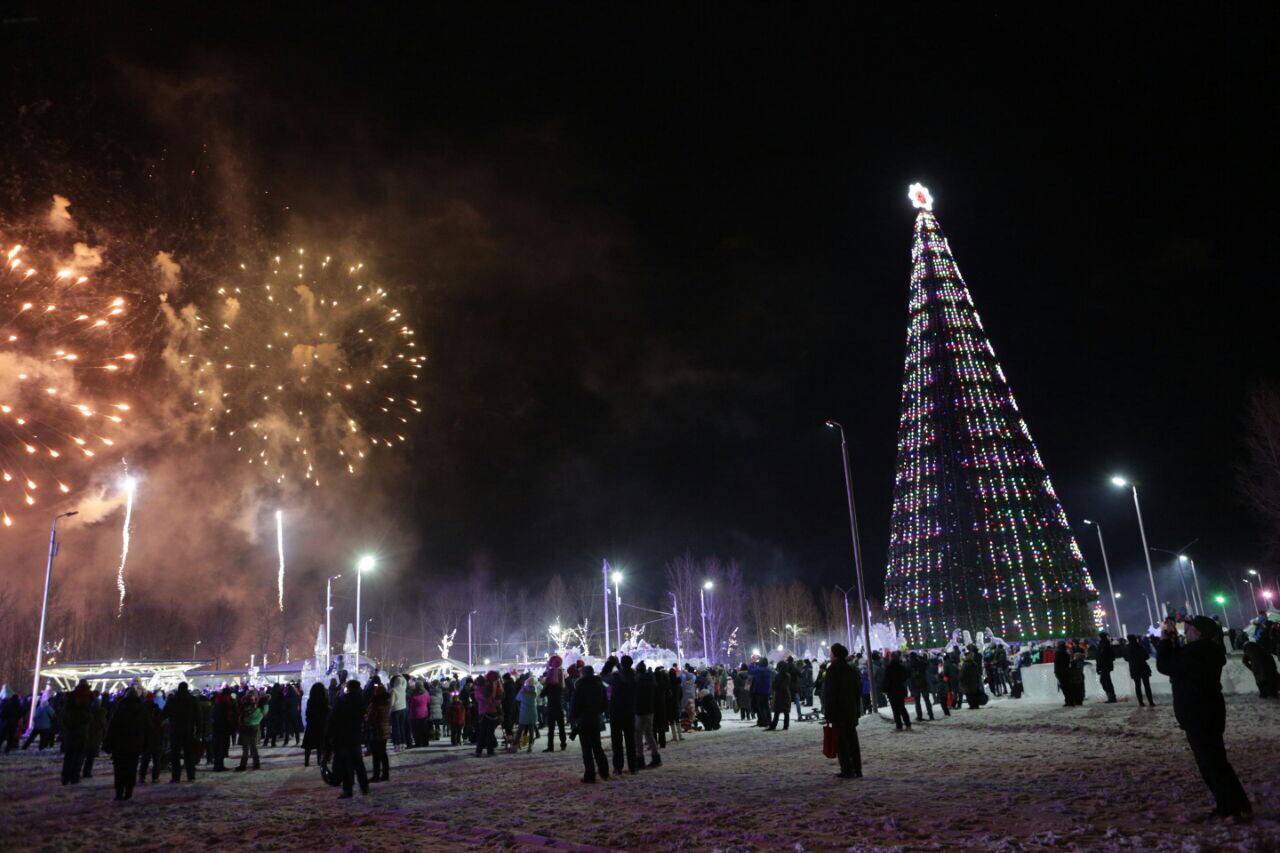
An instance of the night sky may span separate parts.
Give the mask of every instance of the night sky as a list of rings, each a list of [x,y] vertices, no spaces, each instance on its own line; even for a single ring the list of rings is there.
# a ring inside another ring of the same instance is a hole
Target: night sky
[[[1198,566],[1211,575],[1263,563],[1257,528],[1234,488],[1249,389],[1276,378],[1272,195],[1276,192],[1274,14],[1253,21],[1222,9],[1188,18],[1157,5],[1056,20],[1005,15],[873,19],[853,10],[646,9],[585,16],[554,5],[384,13],[274,4],[183,18],[128,13],[9,16],[0,30],[10,62],[4,87],[7,114],[52,103],[45,128],[96,170],[112,156],[111,187],[145,189],[174,218],[177,250],[244,232],[282,237],[342,216],[373,250],[385,277],[413,291],[408,309],[431,356],[424,414],[404,461],[411,475],[373,485],[395,499],[390,522],[418,532],[414,567],[422,576],[480,566],[517,581],[593,570],[603,556],[657,581],[665,561],[682,551],[738,558],[751,578],[847,583],[852,573],[838,439],[822,422],[833,417],[847,426],[871,589],[882,590],[907,313],[912,181],[924,182],[1098,583],[1102,570],[1087,516],[1105,525],[1117,587],[1138,594],[1141,553],[1131,501],[1107,482],[1118,471],[1139,481],[1152,546],[1177,549],[1193,538]]]

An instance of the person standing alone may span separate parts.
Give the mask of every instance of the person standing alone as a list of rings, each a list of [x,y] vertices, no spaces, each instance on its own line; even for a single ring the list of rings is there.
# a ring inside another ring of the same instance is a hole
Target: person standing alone
[[[1096,669],[1102,687],[1106,695],[1106,703],[1117,703],[1117,701],[1111,674],[1114,669],[1115,651],[1106,631],[1100,631],[1096,655]]]
[[[837,736],[837,755],[840,767],[839,778],[861,778],[862,773],[860,746],[857,733],[857,724],[861,714],[860,699],[860,676],[848,662],[848,649],[837,642],[831,646],[832,660],[825,673],[822,697],[824,717],[835,728]]]

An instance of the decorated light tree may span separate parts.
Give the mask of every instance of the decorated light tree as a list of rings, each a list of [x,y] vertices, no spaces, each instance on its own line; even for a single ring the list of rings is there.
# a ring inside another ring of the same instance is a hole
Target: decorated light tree
[[[918,211],[913,244],[907,348],[900,418],[886,590],[887,608],[910,645],[942,645],[956,628],[978,631],[988,628],[1008,640],[1092,634],[1100,624],[1097,593],[1063,509],[936,218],[928,190],[916,183],[908,193]]]

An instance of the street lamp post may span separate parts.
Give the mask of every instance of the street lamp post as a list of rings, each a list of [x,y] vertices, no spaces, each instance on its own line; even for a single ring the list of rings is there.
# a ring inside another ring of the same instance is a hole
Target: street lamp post
[[[1119,610],[1116,602],[1118,597],[1114,591],[1111,577],[1109,569],[1109,562],[1105,548],[1101,525],[1088,519],[1083,519],[1084,524],[1095,528],[1097,534],[1102,555],[1109,593],[1111,597],[1113,615],[1116,628],[1120,630],[1120,622],[1118,614],[1113,611]]]
[[[1218,603],[1222,610],[1223,616],[1223,628],[1225,629],[1228,625],[1229,621],[1225,605],[1226,598],[1220,594],[1215,596],[1216,603]]]
[[[842,425],[832,420],[825,421],[826,427],[838,429],[840,434],[843,467],[846,489],[857,584],[860,613],[864,614],[863,620],[864,648],[869,669],[871,660],[871,641],[869,612],[867,607],[854,496],[852,488],[849,456],[846,437]],[[878,708],[878,689],[873,678],[871,683],[873,707]]]
[[[479,611],[474,610],[468,613],[467,620],[468,652],[468,675],[473,675],[473,669],[472,616]]]
[[[325,631],[326,637],[325,660],[325,668],[327,672],[330,662],[332,641],[331,636],[332,590],[332,581],[341,578],[342,574],[337,574],[328,578],[326,582],[326,616]]]
[[[203,640],[198,640],[193,644],[193,648],[192,661],[196,661],[197,647],[202,644]]]
[[[622,573],[619,571],[613,571],[611,577],[614,584],[615,611],[616,619],[617,648],[620,652],[623,643],[622,636],[622,623],[620,611],[621,602],[620,597],[620,585],[622,578]]]
[[[1157,604],[1160,600],[1159,595],[1156,589],[1150,556],[1150,552],[1145,531],[1136,484],[1131,483],[1121,476],[1112,476],[1111,481],[1116,487],[1131,487],[1143,549],[1144,558],[1147,567],[1152,594],[1152,602]]]
[[[1149,627],[1155,625],[1154,617],[1152,609],[1152,602],[1145,592],[1142,592],[1148,615],[1148,623]]]
[[[47,617],[48,601],[53,561],[58,552],[58,543],[56,533],[58,520],[62,518],[76,515],[78,511],[71,511],[55,516],[52,522],[49,548],[46,569],[46,573],[36,654],[28,732],[32,731],[34,724],[34,717],[37,705],[39,680],[43,658],[44,641]]]
[[[684,658],[682,647],[678,610],[677,597],[675,593],[671,591],[670,596],[672,598],[673,606],[672,614],[675,620],[675,650],[678,658],[683,662]]]
[[[375,560],[372,556],[366,555],[358,559],[357,566],[356,625],[358,630],[361,623],[362,577],[365,572],[371,570],[375,565]],[[354,679],[359,680],[360,650],[359,636],[356,636],[356,642],[355,665],[351,674]]]
[[[1249,588],[1250,594],[1251,610],[1257,610],[1257,597],[1251,581],[1247,578],[1243,578],[1243,580]]]
[[[708,666],[710,662],[708,646],[708,639],[706,621],[705,592],[713,588],[713,582],[710,580],[705,581],[700,590],[700,602],[704,661]]]
[[[1193,559],[1184,554],[1179,554],[1179,561],[1188,565],[1191,569],[1193,580],[1192,595],[1196,602],[1197,613],[1203,613],[1205,609],[1198,581],[1198,576]]]
[[[376,621],[374,617],[371,617],[364,621],[364,653],[367,658],[371,657],[369,643],[369,626],[372,621]]]
[[[604,632],[602,644],[602,657],[606,659],[610,656],[608,648],[610,629],[609,606],[609,581],[610,567],[608,561],[604,559],[602,567],[603,590]]]
[[[846,618],[846,636],[848,645],[851,650],[852,646],[852,630],[848,598],[849,590],[836,586],[835,589],[842,594],[844,601],[844,606]]]

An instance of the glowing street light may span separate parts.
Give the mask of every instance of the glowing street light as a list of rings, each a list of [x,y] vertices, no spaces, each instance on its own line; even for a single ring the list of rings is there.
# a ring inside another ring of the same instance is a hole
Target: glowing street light
[[[1215,602],[1222,608],[1223,618],[1223,627],[1225,628],[1229,622],[1225,605],[1226,599],[1224,595],[1219,594],[1214,597]]]
[[[619,650],[621,650],[622,644],[622,622],[620,612],[621,601],[620,598],[620,586],[623,576],[621,571],[614,570],[611,576],[614,586],[617,645]]]
[[[705,598],[707,592],[713,588],[713,582],[710,580],[705,581],[700,590],[701,620],[702,627],[703,653],[704,662],[710,664],[708,645]]]
[[[361,623],[362,577],[365,572],[370,571],[376,566],[376,559],[370,555],[361,556],[356,564],[357,576],[356,621],[357,631]],[[357,636],[356,641],[355,666],[351,675],[358,680],[360,659],[359,636]]]
[[[1117,631],[1121,632],[1121,623],[1118,614],[1118,606],[1115,605],[1115,600],[1120,597],[1115,593],[1109,569],[1109,562],[1105,548],[1101,525],[1088,519],[1083,519],[1083,523],[1088,526],[1093,526],[1096,530],[1103,559],[1105,573],[1107,581],[1108,589],[1113,601],[1112,613]]]
[[[1143,549],[1144,558],[1146,562],[1152,594],[1152,601],[1157,607],[1160,600],[1159,594],[1156,590],[1150,556],[1139,500],[1137,486],[1118,475],[1111,478],[1112,484],[1119,488],[1131,487]]]

